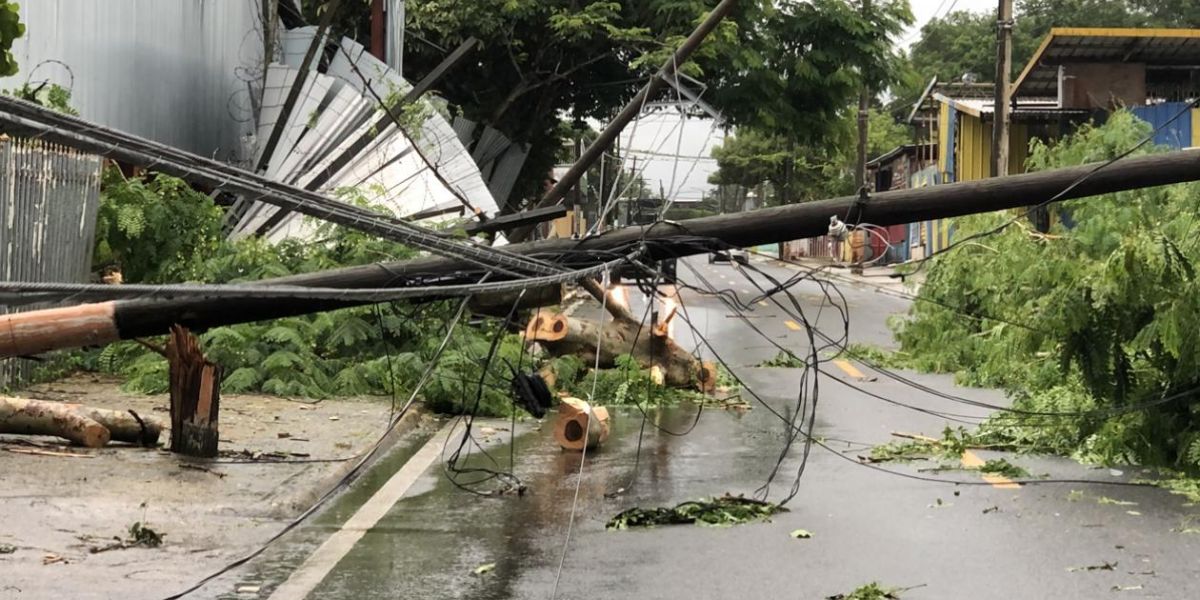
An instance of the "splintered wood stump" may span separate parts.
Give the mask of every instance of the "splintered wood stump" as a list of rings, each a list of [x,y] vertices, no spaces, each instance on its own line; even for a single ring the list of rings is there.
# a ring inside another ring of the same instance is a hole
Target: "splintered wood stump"
[[[572,451],[593,450],[606,441],[610,433],[609,414],[606,408],[591,405],[583,400],[568,397],[563,399],[559,406],[559,415],[554,432],[555,439],[563,449]]]
[[[54,402],[5,397],[0,397],[0,433],[39,435],[54,435],[88,447],[98,447],[91,444],[103,445],[109,441],[118,441],[147,446],[155,445],[163,429],[163,423],[151,417],[142,417],[131,411],[110,410],[71,403]],[[106,430],[106,434],[98,435],[96,425]]]
[[[612,368],[618,356],[629,354],[645,368],[657,366],[662,370],[665,384],[671,387],[705,389],[702,377],[703,367],[699,361],[676,343],[665,331],[655,332],[651,326],[642,327],[635,321],[615,320],[601,325],[595,322],[559,314],[544,313],[538,315],[528,324],[525,333],[527,342],[540,342],[552,355],[561,356],[570,354],[580,357],[588,367],[595,365],[598,347],[600,368]]]
[[[172,329],[167,348],[170,383],[170,411],[172,428],[171,451],[190,456],[203,457],[213,457],[217,456],[220,368],[206,359],[199,347],[197,339],[184,327],[175,324]]]

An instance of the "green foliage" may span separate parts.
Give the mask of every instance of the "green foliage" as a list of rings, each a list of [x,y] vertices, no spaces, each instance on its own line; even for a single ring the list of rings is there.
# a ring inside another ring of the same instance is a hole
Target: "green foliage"
[[[224,369],[223,389],[230,393],[261,393],[318,399],[341,395],[404,395],[410,393],[435,355],[457,303],[436,303],[418,306],[398,303],[377,307],[362,307],[213,329],[200,336],[207,355]],[[220,233],[222,209],[178,179],[162,175],[128,179],[112,169],[105,176],[97,239],[97,268],[120,265],[126,281],[158,283],[185,281],[238,282],[413,256],[408,248],[359,232],[326,224],[317,227],[316,243],[285,242],[273,245],[257,237],[228,243]],[[498,325],[490,324],[479,327],[460,325],[434,369],[421,396],[434,411],[460,412],[474,408],[481,375],[485,377],[479,408],[482,414],[503,415],[511,412],[507,366],[520,363],[521,341],[505,333],[491,367],[485,375],[479,370]],[[162,357],[130,341],[82,355],[81,363],[88,368],[122,375],[126,389],[146,393],[167,392],[167,364]],[[371,209],[366,192],[340,189],[342,199]]]
[[[12,76],[18,72],[18,65],[11,51],[13,42],[25,34],[25,25],[20,21],[19,4],[8,0],[0,0],[0,76]]]
[[[536,194],[564,139],[560,121],[608,120],[665,61],[714,5],[702,0],[584,0],[483,0],[472,2],[437,0],[410,4],[407,15],[407,30],[434,44],[416,44],[405,56],[406,77],[420,79],[444,59],[444,48],[453,48],[471,36],[481,40],[485,48],[476,54],[480,66],[460,72],[439,91],[469,118],[492,126],[533,149],[513,196],[513,204]],[[735,126],[787,132],[797,140],[823,139],[866,78],[880,90],[897,70],[898,57],[890,42],[912,18],[905,0],[876,1],[868,15],[843,0],[779,3],[768,0],[743,0],[680,70],[703,80],[708,87],[705,95]]]
[[[221,224],[222,212],[207,195],[201,194],[179,179],[161,175],[127,178],[114,166],[104,172],[93,265],[99,269],[115,266],[121,270],[126,283],[160,283],[199,280],[203,278],[205,261],[215,254],[222,245]]]
[[[1024,468],[1018,465],[1013,464],[1003,457],[996,459],[989,459],[982,465],[977,468],[982,473],[998,475],[1012,479],[1024,479],[1030,477],[1030,473]]]
[[[764,361],[757,366],[761,368],[770,368],[774,367],[781,368],[804,368],[806,365],[805,361],[792,353],[781,350],[775,357]]]
[[[606,528],[610,530],[622,530],[638,527],[653,527],[662,525],[691,524],[706,526],[731,526],[766,520],[778,512],[786,512],[787,509],[773,503],[750,499],[737,496],[726,495],[705,500],[684,502],[672,507],[660,507],[647,509],[633,508],[623,511],[608,521]]]
[[[848,594],[838,594],[827,597],[827,600],[899,600],[900,596],[900,590],[895,588],[886,588],[875,582],[873,582],[857,588]]]
[[[911,318],[898,324],[897,336],[914,369],[957,373],[964,384],[1003,387],[1012,393],[1016,408],[1041,412],[1085,412],[1080,416],[1027,418],[1000,414],[983,427],[982,434],[1037,449],[1068,453],[1082,460],[1109,464],[1132,462],[1195,469],[1200,416],[1192,396],[1150,407],[1140,405],[1200,386],[1200,340],[1193,325],[1200,314],[1200,287],[1193,268],[1200,255],[1200,244],[1194,234],[1200,199],[1200,186],[1189,184],[1139,190],[1068,202],[1055,209],[1060,217],[1050,237],[1033,235],[1022,222],[942,256],[932,263],[920,295],[929,302],[915,302]],[[1102,126],[1087,125],[1053,146],[1034,142],[1028,165],[1034,170],[1111,158],[1147,136],[1150,127],[1121,111]],[[954,226],[959,239],[996,228],[1012,218],[1012,214],[991,214],[958,219]]]
[[[713,157],[717,159],[718,170],[710,176],[709,182],[716,185],[739,185],[750,189],[764,182],[769,183],[769,204],[804,202],[853,193],[853,169],[857,159],[856,110],[844,110],[827,129],[829,134],[819,140],[799,142],[772,129],[766,133],[754,128],[740,128],[737,135],[726,137],[722,144],[714,148]],[[910,128],[895,121],[885,110],[871,109],[869,114],[868,137],[868,157],[876,157],[912,141]]]
[[[42,83],[35,87],[27,82],[15,90],[3,92],[22,99],[68,115],[78,116],[78,112],[71,106],[71,91],[57,84]]]

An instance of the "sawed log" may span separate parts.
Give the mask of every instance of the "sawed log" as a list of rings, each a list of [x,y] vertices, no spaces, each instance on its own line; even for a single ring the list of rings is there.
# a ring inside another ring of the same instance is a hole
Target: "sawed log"
[[[110,441],[117,441],[150,446],[156,444],[165,426],[155,418],[137,416],[131,411],[112,410],[70,403],[34,400],[8,397],[0,397],[0,433],[31,435],[49,435],[63,438],[86,447],[102,447]]]
[[[589,367],[596,365],[598,348],[600,369],[615,367],[616,357],[628,354],[646,368],[657,366],[662,370],[665,385],[681,388],[709,389],[704,382],[709,379],[715,380],[702,364],[667,335],[658,335],[651,326],[642,327],[639,323],[629,320],[615,320],[601,325],[592,321],[564,315],[560,313],[540,313],[526,326],[525,337],[527,342],[538,342],[555,356],[576,355]]]

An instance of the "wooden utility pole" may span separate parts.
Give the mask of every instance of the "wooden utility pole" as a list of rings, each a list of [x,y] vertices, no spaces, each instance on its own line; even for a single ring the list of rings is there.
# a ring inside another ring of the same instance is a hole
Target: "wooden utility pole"
[[[611,253],[651,242],[649,260],[705,253],[723,244],[746,247],[825,235],[831,218],[858,211],[862,221],[884,226],[1015,208],[1055,200],[1066,200],[1169,184],[1200,180],[1200,151],[1179,151],[1124,159],[1101,169],[1097,164],[921,188],[875,193],[864,203],[857,195],[740,213],[683,220],[670,227],[661,224],[631,227],[580,240],[548,240],[510,245],[506,250],[527,256],[562,257],[564,266],[578,268],[611,257]],[[115,301],[0,315],[0,358],[35,355],[50,351],[165,334],[176,322],[194,330],[324,311],[364,304],[360,301],[257,298],[184,298],[180,299]],[[418,284],[437,278],[458,280],[478,278],[479,267],[462,259],[428,257],[411,260],[359,266],[260,281],[256,284],[335,288],[379,288]],[[716,240],[712,246],[695,242],[706,237]]]
[[[855,176],[856,188],[862,190],[866,185],[866,169],[868,145],[869,111],[870,107],[871,94],[864,69],[863,76],[863,86],[860,97],[858,115],[858,150]],[[869,17],[871,4],[870,0],[862,0],[862,11],[864,19]]]
[[[1013,0],[999,0],[997,24],[997,55],[995,85],[993,137],[992,150],[993,157],[992,172],[993,177],[1008,175],[1010,116],[1010,85],[1012,54],[1013,12]]]

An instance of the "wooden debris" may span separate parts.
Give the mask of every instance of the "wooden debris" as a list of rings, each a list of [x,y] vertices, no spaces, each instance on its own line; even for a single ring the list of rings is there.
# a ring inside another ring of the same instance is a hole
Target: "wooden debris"
[[[95,455],[60,451],[40,450],[28,448],[5,448],[9,452],[20,454],[55,457],[82,458],[93,458]]]
[[[644,367],[658,366],[663,370],[665,384],[672,387],[701,389],[700,374],[703,368],[700,362],[668,336],[654,335],[635,321],[615,320],[602,325],[592,321],[560,314],[540,313],[526,327],[525,336],[526,342],[538,342],[555,356],[576,355],[588,366],[596,364],[599,349],[599,367],[612,368],[618,356],[629,354]]]
[[[131,411],[110,410],[72,403],[0,397],[0,433],[5,433],[54,435],[68,439],[77,444],[92,447],[67,435],[62,435],[55,430],[63,427],[63,433],[70,433],[71,421],[61,420],[73,418],[59,415],[72,415],[81,419],[90,426],[95,423],[109,432],[106,441],[118,441],[147,446],[152,446],[156,444],[164,427],[163,423],[153,418],[144,418]],[[22,421],[33,419],[44,422],[35,431],[13,425],[5,426],[5,406],[14,409],[21,406]]]
[[[592,406],[585,401],[575,398],[563,398],[559,406],[559,415],[554,432],[555,439],[564,450],[582,451],[586,447],[589,451],[594,449],[607,440],[610,432],[609,414],[606,408]]]
[[[110,441],[110,431],[97,421],[74,411],[74,405],[60,403],[10,398],[0,398],[0,433],[6,433],[30,435],[50,435],[64,438],[75,444],[91,448],[103,447]]]
[[[172,432],[171,451],[191,456],[204,457],[213,457],[217,456],[220,368],[206,359],[199,347],[198,341],[185,327],[174,325],[166,348],[169,364]]]

